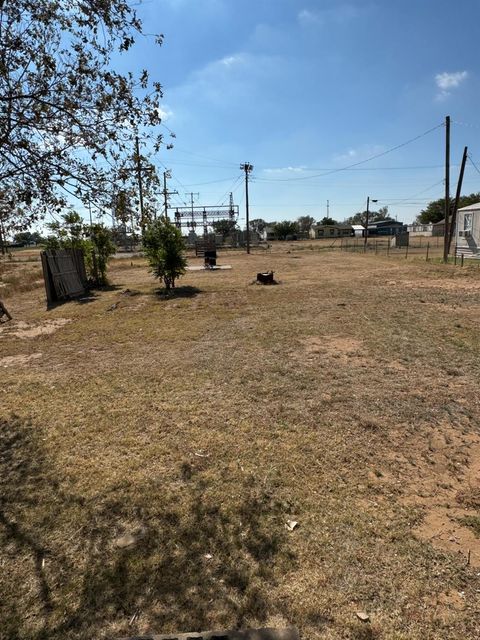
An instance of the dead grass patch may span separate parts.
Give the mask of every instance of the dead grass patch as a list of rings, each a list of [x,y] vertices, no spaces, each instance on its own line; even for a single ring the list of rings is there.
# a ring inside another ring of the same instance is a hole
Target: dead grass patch
[[[479,637],[479,569],[466,566],[465,550],[479,538],[458,519],[476,515],[479,403],[480,346],[471,311],[475,296],[465,288],[424,286],[420,295],[403,282],[455,280],[452,268],[352,254],[305,250],[296,261],[294,244],[274,246],[271,253],[225,254],[232,270],[215,273],[190,271],[180,285],[201,290],[201,294],[160,301],[144,261],[113,261],[110,277],[117,287],[99,293],[86,305],[70,303],[46,312],[40,290],[11,297],[17,323],[1,330],[2,358],[43,354],[26,365],[2,368],[0,448],[0,616],[6,638],[77,640],[228,627],[296,624],[310,640],[338,640],[346,638],[471,639]],[[51,325],[59,313],[69,324],[28,341],[13,332]],[[256,273],[271,270],[278,274],[283,287],[250,287]],[[455,318],[434,308],[439,296],[456,301]],[[292,532],[284,527],[289,519],[300,523]],[[370,622],[360,622],[357,611],[367,612]],[[476,275],[461,277],[467,285]]]

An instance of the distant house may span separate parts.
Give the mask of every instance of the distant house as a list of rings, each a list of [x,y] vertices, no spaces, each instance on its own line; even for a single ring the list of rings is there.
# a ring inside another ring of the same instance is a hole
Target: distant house
[[[388,219],[375,222],[368,225],[368,236],[380,235],[384,235],[390,236],[395,235],[406,232],[407,228],[405,224],[392,219]]]
[[[445,218],[443,218],[443,219],[437,222],[432,224],[432,236],[444,236],[445,228]],[[451,221],[451,216],[449,219],[449,224]]]
[[[480,203],[477,203],[458,209],[457,214],[457,220],[455,238],[457,256],[462,254],[466,257],[480,258]]]
[[[407,230],[411,237],[417,237],[421,236],[425,237],[429,237],[433,235],[433,223],[427,224],[420,224],[414,223],[407,226]]]
[[[343,224],[323,225],[319,224],[311,227],[309,234],[311,239],[329,238],[344,237],[350,237],[354,235],[354,231],[352,225],[347,224]]]
[[[364,237],[365,235],[365,228],[363,225],[359,224],[354,224],[353,223],[352,228],[354,232],[354,236],[359,237]]]
[[[262,240],[267,242],[275,240],[276,238],[274,227],[273,225],[266,225],[260,234]]]

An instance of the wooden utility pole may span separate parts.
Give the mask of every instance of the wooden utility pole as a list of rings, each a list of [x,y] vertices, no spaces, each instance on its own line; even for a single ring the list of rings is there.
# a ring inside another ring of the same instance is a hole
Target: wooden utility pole
[[[449,233],[448,240],[448,245],[447,254],[450,253],[450,249],[454,231],[455,230],[457,213],[459,202],[461,195],[462,186],[465,167],[468,155],[468,147],[464,147],[464,151],[458,180],[456,194],[454,203],[453,207]]]
[[[445,125],[446,129],[445,146],[445,213],[444,236],[444,247],[443,258],[444,264],[448,262],[449,241],[448,243],[449,235],[449,226],[450,204],[450,116],[446,116]]]
[[[168,200],[167,181],[167,177],[170,177],[170,174],[168,170],[167,170],[163,172],[163,181],[164,189],[163,187],[164,205],[164,216],[166,222],[168,219]]]
[[[142,170],[140,158],[139,141],[138,135],[136,135],[135,140],[136,150],[135,157],[137,172],[138,185],[139,191],[140,213],[140,223],[142,236],[144,235],[145,227],[144,210],[143,193]]]
[[[370,197],[367,197],[366,219],[365,224],[364,248],[365,253],[367,249],[368,235],[369,213],[369,211]],[[372,198],[372,202],[377,202],[377,200]]]
[[[169,222],[168,213],[168,196],[178,194],[178,190],[169,191],[167,187],[167,179],[171,179],[171,170],[167,170],[163,174],[163,179],[164,187],[163,191],[164,201],[164,218],[166,222]]]
[[[253,170],[253,166],[249,163],[245,163],[240,165],[241,170],[245,171],[245,185],[246,207],[246,248],[247,254],[250,254],[250,239],[249,216],[249,200],[248,183],[248,179],[249,173]]]

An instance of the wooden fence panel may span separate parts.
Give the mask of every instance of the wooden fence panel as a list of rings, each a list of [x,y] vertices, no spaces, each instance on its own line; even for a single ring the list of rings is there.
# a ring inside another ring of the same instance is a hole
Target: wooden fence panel
[[[86,275],[83,254],[81,250],[64,249],[60,250],[48,250],[41,253],[45,284],[47,295],[47,300],[49,304],[59,300],[79,297],[86,294],[88,285]]]

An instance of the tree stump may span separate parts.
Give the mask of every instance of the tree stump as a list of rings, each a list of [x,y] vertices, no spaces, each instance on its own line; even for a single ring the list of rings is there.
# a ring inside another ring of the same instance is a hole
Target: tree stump
[[[5,316],[7,317],[7,320],[12,320],[12,316],[11,315],[6,308],[2,301],[0,299],[0,320],[2,320],[4,315]]]

